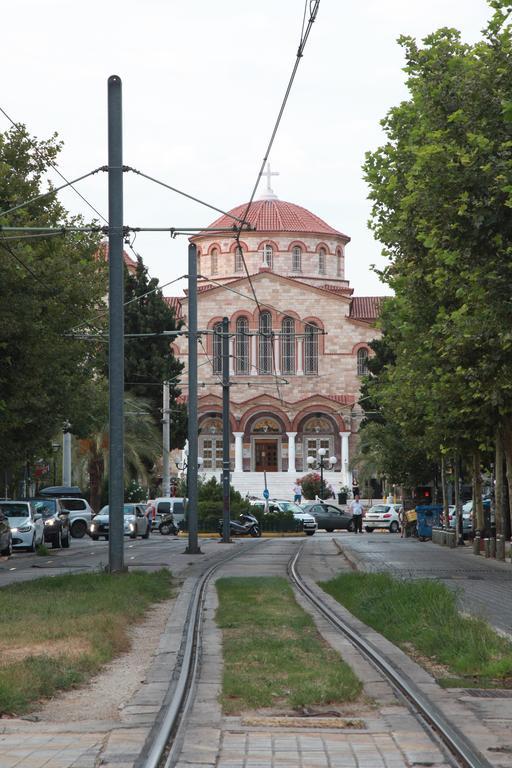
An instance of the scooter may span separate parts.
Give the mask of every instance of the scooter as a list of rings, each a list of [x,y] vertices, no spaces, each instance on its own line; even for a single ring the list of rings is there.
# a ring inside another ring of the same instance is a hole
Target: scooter
[[[165,535],[171,535],[169,534],[178,535],[179,533],[179,529],[174,522],[173,515],[172,513],[168,513],[163,515],[159,524],[158,527],[160,534]]]
[[[256,517],[249,513],[242,513],[240,516],[240,522],[236,521],[230,520],[230,535],[236,536],[237,535],[248,535],[252,537],[261,537],[261,532],[260,525]],[[223,520],[219,520],[218,532],[221,537],[223,534]]]

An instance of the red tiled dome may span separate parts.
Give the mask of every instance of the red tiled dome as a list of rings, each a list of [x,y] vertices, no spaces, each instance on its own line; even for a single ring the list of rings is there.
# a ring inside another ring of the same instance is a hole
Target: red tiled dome
[[[349,237],[331,227],[319,217],[302,207],[289,202],[273,199],[264,199],[253,202],[245,219],[258,231],[267,233],[274,232],[303,233],[325,235],[342,237],[348,241]],[[210,225],[213,229],[222,227],[231,228],[235,223],[229,216],[223,215]],[[243,204],[232,209],[229,213],[239,218],[243,217],[248,204]]]

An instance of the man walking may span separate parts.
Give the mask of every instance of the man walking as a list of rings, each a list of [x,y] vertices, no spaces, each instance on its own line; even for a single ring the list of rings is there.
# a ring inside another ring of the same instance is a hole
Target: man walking
[[[293,485],[294,501],[295,503],[299,504],[301,503],[302,491],[301,485],[300,485],[298,480],[296,480],[296,482],[294,486]]]
[[[350,510],[352,513],[354,525],[354,533],[362,533],[362,520],[363,516],[364,508],[360,500],[359,494],[356,494],[354,499],[351,503]]]

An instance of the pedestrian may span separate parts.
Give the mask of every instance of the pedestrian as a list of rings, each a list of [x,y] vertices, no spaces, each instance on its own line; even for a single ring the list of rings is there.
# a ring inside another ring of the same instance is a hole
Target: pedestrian
[[[350,510],[352,514],[352,518],[354,523],[354,533],[362,533],[362,521],[364,510],[364,508],[360,500],[359,494],[356,494],[354,499],[351,503]]]
[[[297,479],[295,484],[293,487],[294,498],[294,502],[300,504],[301,502],[302,495],[302,491],[301,486],[298,479]]]
[[[354,500],[356,495],[359,495],[360,491],[358,481],[356,477],[353,477],[352,482],[352,492]]]
[[[398,514],[401,533],[401,538],[405,538],[405,531],[407,520],[404,508],[403,509],[403,506],[399,508],[399,510]]]

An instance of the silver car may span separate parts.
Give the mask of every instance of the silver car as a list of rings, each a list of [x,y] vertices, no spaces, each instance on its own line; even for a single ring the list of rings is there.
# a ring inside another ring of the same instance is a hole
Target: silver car
[[[124,535],[134,539],[138,536],[147,539],[150,534],[150,526],[145,509],[146,504],[130,503],[125,503],[123,506],[124,524],[123,525]],[[98,540],[101,536],[108,540],[109,536],[110,523],[109,508],[106,504],[92,520],[89,531],[90,535],[93,540]]]

